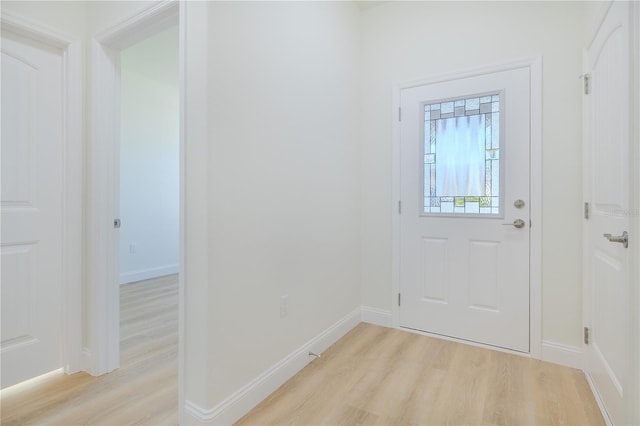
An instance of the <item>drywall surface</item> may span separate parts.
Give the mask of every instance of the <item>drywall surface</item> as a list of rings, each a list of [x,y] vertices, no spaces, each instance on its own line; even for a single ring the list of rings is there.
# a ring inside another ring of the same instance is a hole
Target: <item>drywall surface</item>
[[[362,149],[362,267],[361,272],[363,305],[387,310],[391,309],[391,259],[392,247],[391,222],[392,202],[398,202],[391,199],[392,83],[412,80],[540,55],[543,59],[543,201],[543,255],[542,259],[543,339],[568,345],[581,346],[582,311],[581,146],[581,52],[583,37],[583,5],[571,2],[388,2],[364,11],[362,15]]]
[[[2,1],[0,7],[3,12],[8,12],[20,17],[25,18],[38,24],[42,24],[54,30],[63,34],[71,36],[79,40],[83,39],[85,34],[86,12],[86,2],[68,1]]]
[[[121,52],[121,122],[120,145],[120,217],[122,224],[120,231],[120,280],[121,284],[178,272],[179,202],[179,99],[178,76],[178,29],[174,28],[153,36]]]
[[[208,150],[208,239],[210,348],[209,353],[209,405],[215,405],[359,306],[359,116],[358,105],[359,69],[359,11],[352,2],[213,2],[209,3],[208,92],[209,141]],[[288,316],[280,318],[280,298],[288,294]]]

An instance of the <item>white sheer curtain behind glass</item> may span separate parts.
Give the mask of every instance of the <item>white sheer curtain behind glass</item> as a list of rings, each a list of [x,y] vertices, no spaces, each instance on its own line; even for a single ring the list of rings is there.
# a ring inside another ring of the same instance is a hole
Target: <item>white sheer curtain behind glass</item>
[[[474,115],[437,120],[436,125],[436,138],[438,142],[436,146],[436,196],[485,196],[485,124],[484,115]]]

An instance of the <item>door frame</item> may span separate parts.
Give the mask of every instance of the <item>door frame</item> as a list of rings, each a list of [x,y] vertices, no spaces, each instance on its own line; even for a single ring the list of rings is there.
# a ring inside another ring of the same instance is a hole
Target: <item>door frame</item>
[[[2,28],[57,49],[61,50],[63,83],[62,104],[63,117],[62,212],[62,308],[61,361],[65,373],[71,374],[83,370],[82,353],[82,291],[83,255],[82,244],[83,202],[83,74],[82,42],[73,37],[35,21],[18,16],[3,10],[0,16]]]
[[[640,164],[640,52],[640,4],[632,1],[630,5],[631,14],[629,18],[630,30],[630,84],[632,96],[629,107],[629,145],[629,163],[630,167],[629,204],[631,218],[629,231],[631,239],[629,245],[630,254],[629,275],[630,295],[632,299],[636,301],[635,306],[640,306],[640,246],[637,238],[640,233],[640,170],[636,165]],[[626,337],[631,340],[630,347],[633,352],[631,356],[632,362],[630,374],[634,377],[630,399],[637,401],[640,397],[640,311],[636,308],[631,314],[630,334]],[[615,0],[610,0],[602,4],[589,25],[585,45],[590,46],[594,41],[596,36]],[[583,264],[583,323],[586,327],[591,324],[591,312],[590,293],[591,287],[589,265]],[[612,424],[603,402],[585,365],[585,375],[603,416],[608,425]],[[583,198],[586,202],[590,198],[586,164],[583,164]],[[583,129],[582,146],[583,152],[588,152],[589,147],[587,138],[588,126],[586,120],[583,120]],[[586,225],[583,229],[583,255],[585,259],[589,249],[588,229]],[[640,421],[640,405],[635,408],[635,422]],[[583,102],[583,117],[587,116],[586,106]],[[583,59],[586,58],[586,47],[583,51]],[[583,163],[589,159],[583,156]],[[582,65],[586,69],[586,62]]]
[[[635,95],[632,100],[631,113],[633,118],[631,133],[635,142],[631,149],[631,157],[636,165],[640,164],[640,3],[632,1],[632,26],[631,30],[632,38],[631,44],[632,50],[635,54],[631,61],[632,65],[632,91]],[[637,308],[632,318],[632,330],[635,346],[635,353],[632,357],[635,361],[634,369],[635,373],[635,401],[640,400],[640,312]],[[631,202],[635,213],[635,221],[632,221],[632,235],[640,236],[640,168],[634,166],[632,174],[633,178]],[[637,264],[631,266],[631,275],[632,283],[635,283],[635,289],[631,289],[633,295],[635,293],[636,306],[640,306],[640,260],[640,246],[637,242],[633,247],[634,252],[632,258]],[[636,422],[640,422],[640,403],[636,408]]]
[[[179,28],[180,141],[180,229],[179,324],[183,324],[183,292],[184,287],[182,268],[184,261],[183,184],[184,158],[183,99],[183,72],[184,26],[181,20],[183,2],[165,1],[147,6],[91,37],[90,44],[89,123],[86,178],[87,182],[86,248],[87,256],[86,330],[85,367],[91,375],[101,375],[117,369],[120,365],[119,261],[117,232],[114,228],[114,219],[119,218],[119,202],[120,88],[120,51],[175,25]]]
[[[532,224],[530,232],[530,351],[528,355],[541,360],[542,354],[541,278],[542,274],[541,262],[542,248],[542,56],[537,56],[514,61],[496,64],[430,77],[423,79],[393,83],[392,120],[392,193],[391,206],[392,228],[392,288],[391,301],[392,327],[399,328],[399,316],[398,295],[400,291],[400,225],[399,202],[401,198],[400,174],[401,170],[400,147],[401,114],[400,109],[401,90],[415,87],[521,68],[528,68],[530,77],[530,214]],[[522,353],[482,344],[464,341],[466,343],[522,355]]]

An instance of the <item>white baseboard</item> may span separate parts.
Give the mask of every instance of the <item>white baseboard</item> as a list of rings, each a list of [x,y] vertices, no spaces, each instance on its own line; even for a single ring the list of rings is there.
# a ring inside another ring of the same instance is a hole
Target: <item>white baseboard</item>
[[[558,343],[549,341],[543,341],[541,347],[541,359],[550,362],[578,369],[583,370],[584,366],[582,348]]]
[[[370,307],[362,306],[361,309],[361,321],[372,324],[392,328],[392,315],[390,311]]]
[[[362,309],[358,308],[284,358],[233,394],[212,408],[204,408],[190,401],[185,401],[184,410],[184,418],[180,420],[182,425],[229,425],[238,420],[274,391],[306,366],[314,358],[308,355],[310,351],[319,354],[341,338],[360,323]]]
[[[594,397],[596,401],[607,426],[612,426],[613,424],[609,415],[605,407],[600,395],[597,390],[590,375],[585,371],[585,376]]]
[[[120,276],[120,284],[125,284],[138,281],[159,277],[167,275],[176,274],[179,272],[179,264],[172,264],[163,266],[121,273]]]

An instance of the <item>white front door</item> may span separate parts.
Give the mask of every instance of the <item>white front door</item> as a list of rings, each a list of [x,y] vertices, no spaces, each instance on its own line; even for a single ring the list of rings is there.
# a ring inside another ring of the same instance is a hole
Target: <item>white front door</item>
[[[631,206],[630,201],[630,176],[631,142],[629,128],[631,87],[629,70],[630,62],[630,2],[617,2],[612,3],[592,43],[585,52],[585,70],[590,88],[584,96],[585,113],[584,194],[589,207],[588,218],[584,219],[585,231],[585,325],[589,328],[590,340],[585,347],[587,358],[587,370],[613,424],[635,424],[632,413],[633,407],[638,401],[633,401],[632,332],[632,282],[630,278],[629,255],[635,241],[631,235],[628,248],[624,242],[618,242],[630,229]]]
[[[401,203],[400,230],[400,326],[529,353],[529,163],[530,127],[529,68],[523,67],[401,90]]]
[[[1,41],[1,123],[1,263],[1,384],[2,388],[62,367],[61,350],[62,230],[63,100],[63,69],[62,52],[7,31],[3,30]]]

